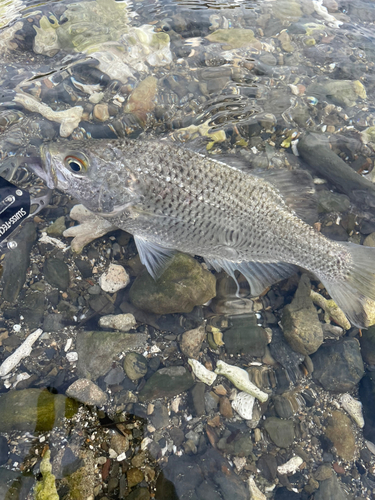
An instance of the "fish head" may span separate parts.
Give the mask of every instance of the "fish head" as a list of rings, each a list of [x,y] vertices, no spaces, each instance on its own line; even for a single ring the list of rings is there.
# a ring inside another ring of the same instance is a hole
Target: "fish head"
[[[41,153],[42,167],[34,169],[35,173],[41,177],[51,189],[58,189],[74,197],[92,212],[105,216],[114,215],[132,205],[139,199],[140,183],[135,174],[122,158],[123,152],[116,148],[115,144],[108,141],[95,140],[91,141],[70,141],[45,144],[41,146]]]

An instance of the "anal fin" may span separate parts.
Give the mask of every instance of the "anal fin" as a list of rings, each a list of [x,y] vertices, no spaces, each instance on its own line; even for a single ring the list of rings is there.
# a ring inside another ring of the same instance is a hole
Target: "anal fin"
[[[297,267],[291,264],[281,262],[273,263],[247,262],[242,262],[238,263],[229,261],[222,259],[206,259],[204,260],[217,271],[223,270],[226,272],[233,278],[237,285],[237,297],[239,294],[239,285],[235,275],[236,270],[240,272],[245,277],[249,284],[250,288],[250,294],[253,296],[258,296],[268,287],[275,283],[292,275],[297,271]]]
[[[174,250],[168,249],[147,240],[142,237],[134,235],[134,238],[140,258],[141,262],[145,265],[150,275],[156,280],[162,273],[169,263],[175,252]]]

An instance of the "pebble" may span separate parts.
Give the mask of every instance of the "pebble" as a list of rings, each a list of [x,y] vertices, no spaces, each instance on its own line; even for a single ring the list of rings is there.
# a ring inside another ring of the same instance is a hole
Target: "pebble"
[[[278,446],[282,448],[287,448],[293,443],[294,437],[294,426],[293,421],[289,420],[283,420],[276,417],[268,417],[264,422],[264,427],[269,435],[271,440]]]
[[[302,458],[298,456],[294,456],[288,461],[282,465],[278,466],[277,470],[279,474],[293,474],[299,470],[299,468],[303,462]]]
[[[182,336],[180,344],[180,348],[184,355],[190,358],[198,359],[202,343],[206,335],[205,328],[202,326],[198,327],[198,328],[184,332]]]
[[[136,325],[136,320],[133,314],[127,313],[128,314],[109,315],[100,317],[99,322],[99,326],[103,328],[108,328],[125,332],[129,331],[132,328]]]
[[[115,264],[110,264],[108,270],[100,276],[99,280],[99,284],[103,291],[110,293],[114,293],[126,287],[130,283],[130,278],[123,266]]]
[[[134,352],[130,352],[126,354],[124,361],[124,370],[127,376],[132,380],[137,380],[144,377],[147,372],[147,362],[146,358],[142,355],[138,353]]]
[[[362,403],[354,398],[349,394],[346,393],[341,396],[340,401],[343,407],[357,424],[360,428],[364,428],[364,421],[362,409]]]
[[[96,104],[94,107],[93,113],[94,117],[100,121],[105,121],[109,120],[110,117],[108,108],[108,104]]]
[[[325,432],[325,435],[331,440],[337,451],[338,456],[345,460],[351,461],[354,457],[355,449],[355,438],[351,426],[351,421],[345,414],[340,411],[333,411]]]
[[[43,269],[44,277],[48,283],[62,291],[66,291],[69,285],[70,280],[69,269],[67,265],[63,260],[56,258],[47,258],[44,265]]]
[[[232,408],[230,401],[227,397],[221,397],[219,402],[220,412],[223,417],[229,419],[233,417],[233,413]]]
[[[95,384],[91,381],[87,379],[78,379],[72,384],[68,387],[66,391],[66,395],[82,403],[94,406],[102,407],[107,401],[107,395]]]
[[[194,384],[194,380],[191,374],[182,366],[169,366],[171,367],[161,368],[150,377],[143,388],[139,393],[139,400],[143,402],[163,397],[173,397],[191,388]]]

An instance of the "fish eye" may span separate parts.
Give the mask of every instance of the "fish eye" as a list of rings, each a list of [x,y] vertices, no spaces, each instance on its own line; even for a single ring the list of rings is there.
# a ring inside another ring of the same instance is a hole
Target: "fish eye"
[[[75,153],[67,156],[64,160],[64,162],[65,166],[75,173],[81,172],[87,170],[88,162],[86,158],[81,154],[77,154]]]

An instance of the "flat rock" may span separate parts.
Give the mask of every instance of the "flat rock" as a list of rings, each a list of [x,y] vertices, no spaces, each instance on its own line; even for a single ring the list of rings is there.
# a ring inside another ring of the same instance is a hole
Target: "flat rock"
[[[82,378],[87,378],[95,380],[99,377],[105,375],[111,368],[114,357],[121,352],[125,352],[140,348],[145,348],[147,340],[147,334],[132,334],[120,332],[104,331],[81,331],[77,333],[76,349],[78,353],[77,373]]]
[[[24,317],[25,322],[31,330],[39,327],[41,323],[44,314],[45,298],[45,293],[40,291],[31,291],[29,290],[26,294],[24,300],[20,302],[19,309],[20,314]]]
[[[364,375],[364,367],[358,341],[353,338],[346,338],[338,341],[328,342],[320,347],[318,351],[311,356],[314,367],[313,378],[319,382],[325,390],[336,392],[350,392],[358,383]]]
[[[0,396],[0,432],[9,432],[15,430],[27,432],[44,432],[52,430],[55,427],[59,427],[63,425],[64,418],[71,418],[76,412],[78,408],[77,402],[60,394],[55,395],[44,389],[35,389],[33,388],[16,391],[10,391]]]
[[[317,351],[317,350],[323,342],[323,332],[321,324],[319,320],[317,311],[310,297],[311,284],[308,277],[305,273],[301,278],[296,293],[291,303],[284,308],[281,323],[285,338],[293,349],[298,352],[305,355],[309,355]]]
[[[145,270],[141,275],[137,277],[130,290],[130,299],[134,306],[141,310],[161,315],[175,313],[188,313],[192,311],[195,306],[204,304],[215,296],[216,292],[216,281],[214,275],[202,267],[197,260],[185,254],[177,253],[170,264],[160,277],[156,282]]]
[[[349,500],[350,497],[345,492],[342,488],[336,476],[334,474],[328,479],[326,479],[320,482],[319,488],[314,494],[314,500]]]
[[[60,290],[64,291],[68,288],[70,279],[69,273],[69,269],[67,265],[63,260],[56,258],[47,258],[44,265],[43,270],[44,276],[47,282]]]
[[[183,333],[180,344],[180,348],[184,355],[190,358],[198,359],[201,346],[206,334],[204,326],[201,326],[195,329],[189,330]]]
[[[325,434],[332,442],[337,451],[337,454],[343,459],[349,461],[353,460],[355,449],[355,438],[352,429],[350,418],[340,411],[333,411],[326,429]]]
[[[91,380],[82,378],[77,380],[67,388],[66,393],[67,396],[80,402],[86,404],[100,407],[104,405],[107,401],[107,395],[95,384]]]
[[[145,385],[139,394],[139,400],[142,402],[153,399],[164,397],[170,398],[188,390],[194,385],[194,380],[190,372],[186,370],[184,366],[171,366],[166,368],[163,368],[154,373],[147,381]]]
[[[235,355],[240,354],[250,354],[251,356],[262,357],[265,353],[265,348],[267,344],[267,337],[264,329],[257,325],[257,317],[253,314],[247,315],[235,316],[231,318],[231,327],[224,332],[224,336],[225,349],[227,353]]]
[[[294,423],[290,420],[283,420],[279,418],[275,417],[268,417],[264,422],[264,427],[269,435],[271,440],[279,447],[283,448],[287,448],[293,443],[294,437]]]
[[[124,370],[127,376],[132,380],[137,380],[144,377],[146,374],[148,369],[147,365],[147,361],[145,357],[141,354],[134,352],[130,352],[126,354],[124,361]]]

